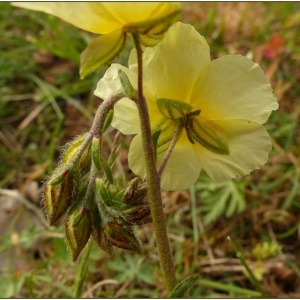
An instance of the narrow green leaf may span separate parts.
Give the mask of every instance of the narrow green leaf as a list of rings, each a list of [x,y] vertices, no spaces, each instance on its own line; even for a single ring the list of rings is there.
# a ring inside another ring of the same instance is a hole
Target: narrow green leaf
[[[188,277],[181,282],[177,285],[176,286],[169,295],[168,298],[183,298],[188,289],[199,279],[199,275],[198,274],[194,274],[194,275]]]
[[[109,110],[109,111],[106,116],[105,119],[103,126],[102,132],[105,132],[107,128],[108,128],[112,121],[114,113],[114,110],[113,109]]]
[[[92,40],[87,47],[82,53],[80,57],[80,75],[81,79],[85,78],[89,74],[93,72],[116,57],[123,47],[126,39],[126,36],[122,30],[117,30],[108,34],[102,35]]]
[[[226,284],[215,281],[203,279],[200,279],[199,282],[200,285],[204,287],[209,287],[228,292],[229,293],[235,293],[241,295],[239,296],[243,298],[250,297],[262,297],[262,293],[258,291],[241,288],[237,286],[230,284]]]
[[[111,168],[110,167],[107,162],[108,161],[102,160],[101,159],[101,164],[106,174],[107,178],[108,179],[110,184],[113,184],[114,182]]]
[[[96,184],[97,190],[98,190],[100,194],[102,199],[106,205],[110,207],[112,204],[112,202],[109,193],[106,188],[104,183],[102,179],[98,178],[96,180]]]
[[[118,76],[124,91],[127,97],[131,99],[137,98],[137,92],[132,85],[130,81],[125,72],[120,69],[118,72]]]

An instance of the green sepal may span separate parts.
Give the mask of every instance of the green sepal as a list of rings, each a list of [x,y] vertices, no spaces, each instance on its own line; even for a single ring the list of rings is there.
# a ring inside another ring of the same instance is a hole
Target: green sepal
[[[51,178],[52,178],[50,182],[51,185],[54,186],[59,184],[68,176],[69,172],[70,171],[68,167],[63,167],[61,171],[60,172],[56,171],[54,173]],[[54,174],[56,173],[60,173],[58,175]],[[60,167],[59,169],[61,169]]]
[[[60,183],[56,185],[52,186],[49,180],[46,184],[44,191],[43,202],[44,210],[50,225],[54,225],[68,210],[71,203],[74,199],[73,186],[73,181],[71,177],[66,175],[66,179]]]
[[[101,164],[104,170],[108,180],[109,180],[109,183],[112,184],[114,183],[112,172],[112,171],[109,165],[106,160],[101,160]]]
[[[95,71],[116,57],[122,49],[126,40],[126,36],[122,29],[120,29],[110,33],[99,36],[92,40],[87,47],[81,54],[80,59],[80,75],[81,79],[85,78],[89,74]]]
[[[94,136],[92,140],[91,153],[93,162],[95,166],[98,170],[101,170],[100,154],[101,152],[100,138],[96,136]]]
[[[127,184],[125,192],[125,195],[123,199],[123,202],[130,205],[140,204],[143,201],[147,194],[148,190],[147,183],[145,182],[140,183],[138,177],[136,177],[133,179]]]
[[[111,123],[113,118],[114,112],[114,111],[112,108],[107,114],[105,118],[104,125],[103,123],[102,133],[104,133]]]
[[[186,130],[186,133],[188,138],[190,142],[190,143],[195,144],[195,142],[189,130]]]
[[[65,233],[66,239],[73,261],[75,261],[84,247],[88,241],[90,237],[92,229],[92,224],[90,218],[87,217],[86,211],[77,211],[70,215],[69,215],[65,225]],[[73,224],[76,223],[76,226]]]
[[[65,145],[63,150],[62,152],[61,159],[62,163],[67,164],[71,163],[70,162],[78,152],[78,151],[83,143],[87,137],[89,133],[84,134],[77,137],[73,140]],[[87,145],[81,156],[77,161],[74,166],[78,166],[81,170],[82,171],[89,167],[91,163],[90,149],[91,145]],[[73,171],[74,169],[72,165]]]
[[[86,212],[86,210],[87,209],[83,208],[79,211],[78,211],[76,215],[75,214],[73,219],[72,220],[72,224],[70,224],[74,227],[76,227],[82,220],[85,216]]]
[[[193,118],[189,125],[189,129],[193,140],[199,143],[204,147],[214,153],[221,155],[229,155],[229,149],[226,136],[222,128],[212,121],[200,116]]]
[[[183,117],[187,114],[192,110],[192,106],[188,103],[177,100],[169,99],[165,98],[161,98],[156,101],[156,103],[158,108],[163,116],[172,119],[170,120],[175,120]]]
[[[119,79],[121,83],[123,90],[126,96],[130,99],[137,99],[137,92],[132,85],[130,81],[125,72],[120,69],[119,68],[118,75]]]
[[[130,228],[115,222],[107,222],[104,227],[104,233],[108,241],[115,246],[129,251],[133,253],[140,254],[144,253],[137,239]]]
[[[151,216],[150,216],[151,212],[150,207],[148,203],[141,203],[143,204],[138,204],[131,207],[123,211],[122,210],[122,215],[125,220],[129,223],[133,225],[146,224],[142,222],[144,218],[146,221],[147,219],[147,223],[151,222]]]
[[[124,197],[125,191],[123,190],[121,190],[114,196],[113,201],[114,202],[123,203],[122,201]]]
[[[153,47],[157,45],[164,37],[164,34],[140,34],[139,37],[140,37],[140,41],[142,44],[143,45],[147,47]]]
[[[104,235],[103,232],[103,224],[101,216],[94,202],[91,207],[90,211],[88,211],[89,218],[91,219],[92,227],[92,229],[91,236],[100,248],[108,254],[111,255],[112,253],[112,245],[108,241]]]
[[[184,295],[191,286],[199,279],[199,275],[197,274],[195,274],[188,277],[178,284],[176,286],[171,292],[168,296],[169,300],[171,298],[177,298],[179,299],[184,297]]]
[[[100,178],[96,178],[96,187],[100,194],[102,199],[105,204],[106,205],[110,207],[111,205],[112,207],[112,200],[108,191],[102,179]]]

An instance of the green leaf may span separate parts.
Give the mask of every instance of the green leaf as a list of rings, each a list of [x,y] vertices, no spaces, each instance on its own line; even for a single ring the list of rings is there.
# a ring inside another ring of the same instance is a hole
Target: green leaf
[[[168,298],[183,298],[188,289],[199,279],[199,275],[198,274],[194,274],[194,275],[188,277],[181,282],[177,285],[176,286],[169,295]]]
[[[108,163],[106,162],[108,161],[102,160],[101,159],[101,164],[104,170],[108,180],[109,180],[109,183],[112,184],[114,183],[112,172],[112,171]]]
[[[80,74],[81,80],[89,74],[95,71],[105,64],[112,60],[112,59],[116,57],[123,47],[126,39],[126,36],[122,30],[117,30],[108,34],[102,35],[92,40],[87,47],[82,53],[80,57]]]

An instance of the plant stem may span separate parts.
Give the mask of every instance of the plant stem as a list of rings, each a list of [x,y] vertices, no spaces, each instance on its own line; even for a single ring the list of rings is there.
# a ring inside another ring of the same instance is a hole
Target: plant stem
[[[89,144],[94,136],[99,136],[100,141],[98,142],[102,143],[102,136],[103,138],[102,128],[104,124],[106,116],[110,109],[112,109],[115,103],[120,99],[124,97],[123,94],[118,94],[104,101],[98,108],[91,128],[89,134],[83,143],[75,156],[70,163],[75,163],[81,156],[84,150]],[[75,281],[75,286],[73,296],[73,298],[79,298],[81,294],[82,288],[87,270],[88,266],[89,258],[92,246],[92,241],[91,237],[83,250],[82,258],[81,256],[80,260],[79,265],[77,269]],[[92,192],[96,177],[97,169],[92,162],[91,173],[90,171],[89,181],[86,193],[86,197],[85,201],[88,201],[90,192]],[[88,207],[88,203],[84,204]],[[101,156],[101,153],[98,154]],[[102,149],[102,147],[99,148]]]
[[[69,165],[73,165],[74,164],[81,158],[83,153],[85,149],[90,143],[94,135],[99,135],[100,133],[102,139],[102,133],[101,135],[100,132],[102,128],[105,121],[106,116],[110,109],[112,109],[115,103],[122,98],[125,97],[123,94],[117,94],[108,99],[104,100],[98,108],[95,115],[93,123],[88,135],[87,136],[84,141],[81,145],[77,152],[74,156],[69,163]]]
[[[81,294],[82,289],[85,278],[87,272],[89,259],[90,254],[93,243],[91,237],[90,239],[85,247],[83,251],[82,256],[80,260],[79,265],[77,269],[75,280],[75,286],[73,296],[73,298],[79,298]]]
[[[134,43],[137,52],[138,74],[138,99],[136,102],[138,108],[140,120],[142,143],[145,164],[146,172],[146,178],[148,186],[148,194],[156,241],[161,267],[168,292],[170,293],[176,285],[176,279],[175,272],[166,229],[165,217],[161,198],[160,179],[157,172],[156,167],[154,151],[152,140],[150,122],[147,105],[143,93],[143,70],[142,51],[138,34],[133,34]]]
[[[170,144],[168,148],[161,164],[159,168],[158,173],[159,178],[160,178],[166,165],[175,146],[181,135],[182,131],[183,128],[181,124],[177,124],[173,137]]]

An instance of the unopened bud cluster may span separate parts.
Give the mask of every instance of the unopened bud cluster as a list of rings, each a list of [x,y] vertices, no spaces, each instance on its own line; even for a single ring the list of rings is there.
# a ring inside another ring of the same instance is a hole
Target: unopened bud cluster
[[[106,161],[100,158],[100,144],[98,136],[93,136],[84,148],[80,148],[86,140],[87,133],[75,139],[65,150],[60,164],[46,183],[44,193],[44,208],[50,225],[56,224],[59,220],[63,221],[65,228],[65,236],[73,261],[76,259],[91,237],[101,249],[110,254],[114,246],[136,253],[142,253],[141,247],[133,231],[132,225],[141,225],[151,222],[150,209],[149,205],[145,200],[147,193],[147,186],[137,178],[125,183],[122,179],[114,181],[111,170],[114,161],[110,160]]]

